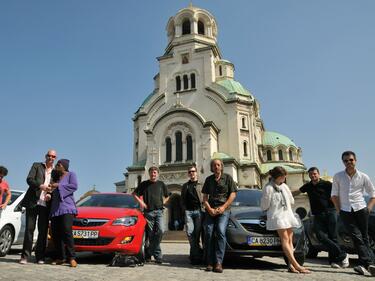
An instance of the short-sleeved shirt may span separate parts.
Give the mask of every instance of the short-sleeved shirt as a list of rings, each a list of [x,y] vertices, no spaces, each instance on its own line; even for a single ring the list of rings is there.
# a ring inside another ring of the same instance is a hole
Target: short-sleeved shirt
[[[237,188],[235,183],[233,179],[230,175],[226,174],[222,174],[218,182],[215,179],[215,175],[211,175],[206,178],[202,191],[203,194],[208,194],[209,196],[208,202],[212,208],[216,208],[222,206],[227,200],[232,192],[237,192]]]
[[[8,192],[9,188],[9,186],[7,182],[3,179],[2,180],[0,183],[0,204],[4,203],[2,202],[4,194]]]
[[[147,211],[159,210],[163,208],[163,199],[164,197],[168,197],[168,190],[164,182],[160,181],[153,182],[149,180],[148,180],[141,182],[141,184],[134,190],[134,194],[138,196],[143,196],[143,200],[147,206]]]
[[[334,205],[330,198],[331,198],[331,194],[332,184],[331,182],[320,179],[318,183],[314,185],[311,181],[303,185],[299,190],[303,193],[307,193],[309,198],[312,214],[316,215],[325,212],[335,209]]]
[[[338,196],[340,201],[340,208],[342,211],[351,212],[352,208],[355,212],[363,209],[367,206],[366,202],[364,198],[364,194],[367,193],[371,198],[375,198],[375,188],[370,179],[368,175],[357,170],[355,174],[351,178],[345,170],[335,174],[333,180],[331,196]]]

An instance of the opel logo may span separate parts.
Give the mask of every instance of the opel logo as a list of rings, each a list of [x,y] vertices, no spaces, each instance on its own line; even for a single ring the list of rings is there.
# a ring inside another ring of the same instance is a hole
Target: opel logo
[[[264,220],[260,220],[259,223],[260,227],[264,228],[265,226],[266,228],[266,221]]]
[[[89,224],[89,220],[87,219],[82,219],[82,225],[88,225]]]

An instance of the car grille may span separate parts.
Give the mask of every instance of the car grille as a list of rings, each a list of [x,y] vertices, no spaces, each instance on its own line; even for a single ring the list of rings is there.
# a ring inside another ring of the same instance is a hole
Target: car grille
[[[83,218],[75,218],[73,221],[73,226],[84,227],[92,227],[99,226],[103,225],[109,221],[108,219],[101,219]]]
[[[92,239],[76,238],[74,239],[74,243],[75,245],[86,246],[102,246],[110,244],[114,239],[115,238],[109,237],[99,237],[101,238]]]
[[[244,227],[247,231],[262,234],[269,234],[278,236],[276,231],[270,231],[266,229],[266,223],[263,219],[263,221],[255,219],[253,220],[238,220],[242,227]]]

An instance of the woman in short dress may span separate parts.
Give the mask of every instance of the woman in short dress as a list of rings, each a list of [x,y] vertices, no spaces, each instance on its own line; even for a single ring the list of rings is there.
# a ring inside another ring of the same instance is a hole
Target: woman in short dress
[[[295,216],[290,205],[294,204],[294,199],[289,188],[285,183],[287,172],[283,167],[278,166],[269,171],[271,177],[269,182],[264,186],[261,202],[261,208],[267,212],[267,225],[266,223],[267,230],[276,230],[281,240],[282,248],[284,253],[288,259],[289,263],[289,271],[296,273],[311,273],[307,268],[301,266],[294,257],[293,236],[292,227],[300,227],[300,221]]]

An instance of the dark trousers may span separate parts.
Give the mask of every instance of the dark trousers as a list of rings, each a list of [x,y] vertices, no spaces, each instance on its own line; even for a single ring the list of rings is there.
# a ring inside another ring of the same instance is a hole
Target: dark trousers
[[[229,211],[225,211],[223,214],[219,215],[213,217],[206,213],[204,226],[205,236],[206,251],[207,257],[207,264],[212,265],[218,263],[222,264],[224,257],[226,246],[226,229],[228,224],[229,218]]]
[[[74,242],[72,232],[72,228],[74,215],[70,214],[64,214],[64,215],[53,217],[51,219],[51,224],[52,236],[55,248],[56,254],[56,258],[61,260],[65,260],[64,254],[68,260],[75,259],[76,256],[74,248]]]
[[[367,207],[355,212],[352,208],[351,212],[340,211],[340,215],[343,221],[344,225],[351,236],[353,242],[358,254],[359,260],[359,264],[367,268],[370,264],[374,264],[374,256],[371,250],[369,245],[368,230],[368,221],[369,213]]]
[[[314,222],[313,227],[315,232],[318,239],[323,245],[327,247],[329,255],[329,263],[335,263],[343,261],[345,259],[346,255],[345,251],[342,250],[338,243],[337,236],[337,231],[336,227],[337,223],[337,214],[335,209],[318,214],[314,215]]]
[[[25,232],[21,257],[28,259],[31,255],[33,242],[33,238],[36,225],[37,220],[38,222],[38,236],[35,251],[35,255],[37,261],[45,259],[45,254],[47,242],[48,227],[49,221],[49,207],[39,206],[39,205],[33,208],[26,208],[26,223]]]

